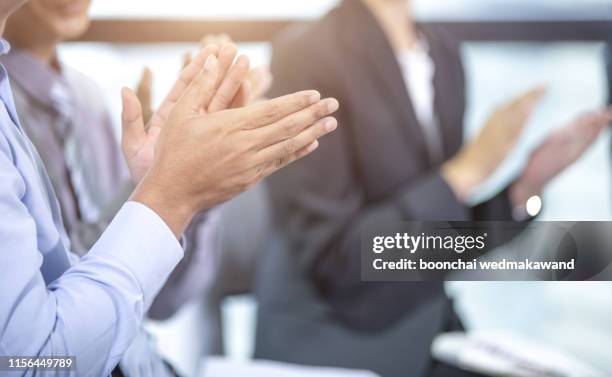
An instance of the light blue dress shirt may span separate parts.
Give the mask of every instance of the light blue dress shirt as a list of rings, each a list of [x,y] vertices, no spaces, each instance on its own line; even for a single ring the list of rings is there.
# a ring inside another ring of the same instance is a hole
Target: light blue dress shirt
[[[144,314],[155,296],[183,255],[183,248],[165,223],[150,208],[135,202],[126,203],[91,250],[80,260],[67,249],[68,242],[52,187],[36,152],[19,125],[5,69],[0,64],[0,356],[76,356],[77,376],[106,376],[115,367],[139,330]],[[0,43],[0,56],[8,51],[8,45],[3,39]],[[35,371],[29,371],[27,375],[36,375]]]
[[[100,100],[104,95],[96,83],[56,57],[57,71],[24,49],[12,48],[10,52],[0,57],[0,62],[8,72],[14,101],[21,128],[29,138],[44,164],[60,206],[64,226],[70,239],[70,250],[80,256],[92,247],[121,207],[128,199],[133,189],[128,170],[113,131],[115,125],[104,101]],[[220,228],[221,209],[217,208],[199,214],[194,218],[183,239],[185,255],[155,299],[148,313],[149,318],[164,320],[175,314],[185,303],[203,298],[216,278],[216,267],[221,259]]]

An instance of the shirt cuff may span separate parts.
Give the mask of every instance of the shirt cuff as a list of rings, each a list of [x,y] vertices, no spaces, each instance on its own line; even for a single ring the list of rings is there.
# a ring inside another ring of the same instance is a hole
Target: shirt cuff
[[[399,199],[402,210],[404,215],[407,220],[421,221],[466,221],[470,220],[468,208],[459,201],[450,187],[438,172],[433,172],[419,180],[416,184],[410,187],[402,193]]]
[[[123,205],[90,254],[98,257],[102,255],[109,256],[129,269],[140,285],[144,298],[145,307],[148,307],[184,254],[183,248],[174,234],[162,219],[152,210],[143,204],[136,202],[128,202]]]

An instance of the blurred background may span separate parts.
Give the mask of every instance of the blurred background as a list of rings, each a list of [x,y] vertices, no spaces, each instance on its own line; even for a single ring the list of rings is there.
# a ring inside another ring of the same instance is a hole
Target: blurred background
[[[423,0],[415,2],[419,20],[426,22],[450,22],[468,35],[462,49],[468,84],[467,138],[473,135],[495,106],[538,83],[548,84],[549,94],[531,122],[518,149],[494,178],[482,187],[480,195],[485,196],[510,179],[527,156],[529,150],[551,130],[583,112],[601,107],[609,101],[609,84],[606,39],[612,42],[612,29],[595,28],[604,21],[612,22],[612,0],[462,0]],[[314,20],[336,5],[336,0],[285,1],[281,0],[175,0],[171,2],[158,0],[107,0],[93,2],[94,25],[84,40],[65,44],[61,50],[62,57],[73,66],[98,81],[118,124],[120,117],[120,87],[135,86],[145,65],[154,73],[154,102],[158,104],[180,71],[182,53],[197,49],[197,35],[212,31],[229,31],[255,65],[267,64],[270,56],[269,38],[289,23]],[[612,374],[611,340],[612,336],[612,283],[450,283],[447,287],[469,329],[507,329],[556,345],[591,362]],[[185,370],[192,370],[206,353],[223,353],[235,360],[249,360],[253,351],[257,306],[249,287],[257,260],[230,260],[221,263],[232,287],[189,306],[168,322],[148,324],[157,337],[160,350]],[[612,220],[610,152],[610,137],[607,132],[583,159],[555,180],[545,193],[542,220]],[[252,200],[249,207],[265,222],[265,197],[257,197],[230,202],[226,222],[231,223],[232,211],[242,207],[241,200]],[[113,40],[116,36],[117,27],[121,28],[121,40]],[[499,33],[483,32],[482,25]],[[230,232],[226,232],[227,242],[232,243]],[[253,240],[249,247],[257,247],[258,240]],[[545,326],[536,318],[547,318]],[[173,41],[164,40],[170,34]]]

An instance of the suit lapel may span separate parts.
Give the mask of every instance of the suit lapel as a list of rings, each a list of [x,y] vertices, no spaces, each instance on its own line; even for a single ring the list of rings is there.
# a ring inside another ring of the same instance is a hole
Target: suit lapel
[[[411,154],[418,156],[419,161],[429,161],[429,154],[426,149],[425,137],[416,117],[408,91],[406,87],[401,68],[384,32],[375,18],[360,0],[346,0],[341,4],[340,12],[343,22],[351,25],[338,31],[343,34],[344,43],[348,46],[352,55],[356,56],[359,61],[366,62],[368,69],[375,77],[377,94],[386,98],[390,109],[396,119],[395,126],[400,128],[401,132],[405,137],[406,142],[411,150]]]
[[[436,33],[428,27],[424,26],[420,29],[428,41],[430,49],[430,55],[435,64],[434,87],[435,93],[434,106],[443,141],[444,153],[444,160],[451,158],[457,153],[463,143],[463,119],[465,108],[465,92],[463,74],[463,67],[459,56],[458,45],[444,44]]]

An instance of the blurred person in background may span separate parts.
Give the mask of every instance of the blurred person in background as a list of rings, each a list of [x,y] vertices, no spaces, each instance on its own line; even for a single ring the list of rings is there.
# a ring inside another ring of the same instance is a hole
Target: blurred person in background
[[[529,220],[537,212],[527,213],[526,202],[538,196],[553,177],[577,160],[612,119],[610,112],[597,110],[556,131],[533,153],[522,174],[497,196],[473,207],[470,198],[508,156],[545,90],[538,87],[495,111],[474,141],[464,143],[465,82],[458,41],[445,30],[415,24],[408,0],[345,0],[322,20],[310,26],[284,34],[275,44],[271,68],[274,79],[272,96],[312,86],[339,99],[342,105],[337,118],[344,127],[321,144],[320,152],[268,180],[275,219],[289,251],[289,263],[295,263],[297,276],[282,275],[287,267],[268,268],[261,278],[272,282],[262,284],[256,356],[286,361],[371,369],[385,376],[455,376],[472,375],[432,361],[429,350],[434,337],[441,332],[463,330],[442,283],[370,283],[361,281],[360,231],[379,224],[404,221],[450,221]],[[304,278],[313,289],[312,298],[324,302],[321,311],[310,314],[313,322],[325,322],[325,328],[317,332],[317,326],[299,317],[310,310],[298,302],[297,293],[281,289],[297,285],[286,281]],[[301,350],[287,349],[286,344],[299,344],[304,338],[312,342]],[[279,255],[264,262],[270,265],[282,263]],[[287,308],[280,309],[278,298],[285,295]]]
[[[0,205],[5,216],[0,227],[0,238],[6,247],[0,255],[4,288],[0,308],[0,350],[2,355],[73,355],[78,361],[77,374],[108,375],[121,358],[121,369],[112,371],[130,376],[173,375],[138,329],[146,311],[174,268],[184,255],[178,240],[197,214],[214,207],[245,190],[265,176],[310,153],[318,147],[317,139],[336,128],[332,117],[318,121],[338,107],[336,100],[320,101],[320,95],[313,91],[304,92],[245,108],[249,97],[249,85],[245,80],[249,65],[247,57],[238,58],[234,64],[235,46],[203,49],[184,70],[164,101],[145,128],[141,105],[135,95],[126,88],[122,93],[124,106],[122,148],[135,189],[101,236],[80,259],[70,252],[71,244],[53,182],[46,171],[47,155],[40,156],[20,124],[4,64],[0,66],[0,160],[3,186],[0,192]],[[45,33],[35,27],[40,23],[64,31],[87,23],[85,1],[62,2],[42,1],[16,14],[10,35],[17,46],[30,47],[33,54],[57,74],[64,72],[55,55],[54,45],[45,37],[60,38],[49,30]],[[48,102],[25,109],[25,116],[37,121],[48,116],[48,123],[31,121],[30,127],[48,127],[59,135],[47,135],[59,145],[55,151],[69,150],[67,164],[65,173],[80,207],[78,192],[83,189],[83,171],[74,172],[69,168],[92,150],[75,151],[76,144],[71,122],[78,122],[78,127],[109,126],[95,123],[96,117],[105,118],[94,106],[92,123],[84,123],[75,108],[46,113],[42,109]],[[71,95],[92,99],[91,94],[68,85],[62,88],[39,71],[35,61],[25,73],[41,79],[41,84],[51,86],[51,91],[76,90]],[[0,5],[0,31],[4,32],[7,17],[26,1],[14,0]],[[24,100],[40,101],[39,92],[47,94],[44,86],[24,93]],[[9,51],[9,44],[3,39],[0,44],[0,58]],[[51,12],[41,18],[28,18],[28,11],[38,14]],[[25,38],[37,32],[42,41]],[[94,212],[92,203],[87,202],[87,210]],[[57,19],[69,16],[65,25]]]

